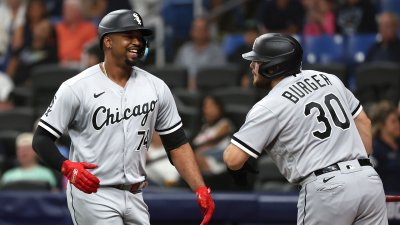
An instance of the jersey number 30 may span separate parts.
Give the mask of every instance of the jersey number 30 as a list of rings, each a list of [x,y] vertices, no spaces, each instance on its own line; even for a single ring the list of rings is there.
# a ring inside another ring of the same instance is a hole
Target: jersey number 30
[[[329,94],[325,96],[324,103],[325,106],[328,110],[331,116],[333,122],[335,126],[344,129],[346,129],[350,127],[350,122],[339,99],[333,94]],[[304,113],[306,117],[310,115],[312,109],[315,108],[318,110],[319,114],[316,118],[319,123],[323,123],[325,127],[325,131],[322,131],[318,130],[311,133],[316,137],[320,139],[325,139],[329,137],[331,133],[332,129],[332,127],[326,115],[324,107],[320,104],[316,102],[309,102],[305,107]],[[331,101],[335,101],[340,108],[340,109],[345,121],[344,122],[340,121],[334,108],[332,105]]]

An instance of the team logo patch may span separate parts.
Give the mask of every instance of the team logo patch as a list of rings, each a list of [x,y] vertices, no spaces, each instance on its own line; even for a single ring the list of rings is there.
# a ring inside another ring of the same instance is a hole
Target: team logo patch
[[[140,25],[142,25],[142,23],[141,19],[137,13],[133,13],[134,20]]]

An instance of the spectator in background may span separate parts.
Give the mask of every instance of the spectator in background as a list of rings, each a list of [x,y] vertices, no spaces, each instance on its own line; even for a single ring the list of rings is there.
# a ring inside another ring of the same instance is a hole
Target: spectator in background
[[[56,25],[57,36],[58,50],[58,54],[60,63],[66,66],[72,67],[79,68],[81,56],[85,46],[88,43],[95,40],[97,37],[97,30],[95,26],[91,23],[85,20],[82,13],[82,8],[80,0],[64,0],[63,7],[63,17],[61,22]]]
[[[42,0],[29,0],[27,7],[25,18],[26,18],[26,23],[22,26],[18,27],[15,34],[16,38],[18,44],[14,51],[8,67],[9,75],[13,76],[13,80],[16,85],[22,85],[29,81],[30,73],[34,67],[44,64],[54,63],[58,63],[57,46],[56,35],[55,30],[48,17],[45,2]]]
[[[12,102],[10,100],[10,95],[14,88],[14,85],[12,81],[6,73],[0,72],[0,112],[8,110],[14,107]]]
[[[180,47],[174,61],[174,65],[183,67],[187,69],[189,74],[189,79],[188,90],[196,90],[196,77],[199,70],[202,67],[222,66],[226,64],[225,55],[222,48],[219,44],[212,42],[210,36],[210,29],[208,21],[204,18],[195,18],[192,24],[190,35],[191,35],[191,40]]]
[[[378,19],[379,29],[379,33],[381,40],[371,46],[368,51],[366,57],[366,62],[382,62],[382,61],[398,63],[400,62],[400,40],[398,36],[398,19],[396,15],[390,12],[383,12]]]
[[[301,3],[297,0],[272,0],[270,1],[260,1],[257,14],[257,20],[263,27],[262,33],[271,32],[275,32],[291,34],[295,34],[301,32],[303,29],[304,18],[305,14],[304,9]]]
[[[233,7],[228,10],[221,12],[221,9],[231,0],[209,0],[207,1],[203,1],[203,5],[207,12],[220,11],[221,13],[212,16],[211,23],[215,25],[218,32],[220,36],[222,36],[231,33],[238,32],[241,27],[243,27],[245,19],[245,9],[244,4],[239,4]]]
[[[223,162],[223,150],[229,145],[231,136],[234,130],[234,127],[231,121],[225,116],[223,104],[216,96],[208,95],[203,99],[202,110],[203,124],[198,134],[194,136],[193,143],[196,158],[201,171],[205,174],[219,174],[227,170]]]
[[[306,19],[305,24],[303,29],[303,33],[305,36],[334,35],[335,33],[336,20],[335,15],[333,8],[333,4],[332,0],[307,0],[309,4],[305,4],[306,14]],[[306,0],[303,0],[303,5],[305,1],[306,3]]]
[[[93,41],[95,42],[92,42],[86,46],[82,56],[81,59],[81,70],[83,70],[104,61],[104,56],[103,52],[100,48],[99,43],[98,41]]]
[[[373,131],[373,157],[376,161],[376,169],[382,180],[384,186],[385,192],[391,193],[392,192],[400,192],[400,186],[399,178],[400,170],[400,127],[399,114],[395,105],[388,101],[382,101],[372,107],[370,112]]]
[[[256,38],[260,35],[259,28],[256,21],[254,21],[250,20],[245,22],[244,40],[245,42],[235,50],[232,54],[228,56],[228,61],[232,63],[236,64],[240,66],[241,74],[243,74],[241,81],[241,85],[243,88],[247,88],[252,85],[251,84],[250,80],[252,73],[251,75],[251,70],[249,66],[247,61],[243,59],[242,55],[244,52],[248,52],[251,51],[254,42]]]
[[[369,0],[346,0],[341,4],[339,5],[336,17],[336,21],[337,29],[339,33],[347,35],[351,35],[361,33],[374,33],[377,31],[377,27],[375,19],[376,14],[375,5]]]
[[[147,153],[146,169],[147,173],[147,177],[149,181],[154,183],[159,186],[170,187],[177,186],[180,180],[180,176],[178,172],[175,167],[171,164],[169,160],[166,152],[161,141],[161,139],[158,133],[154,132],[152,136],[152,141]]]
[[[92,0],[90,1],[81,1],[82,6],[84,15],[85,18],[95,24],[98,25],[98,24],[103,16],[106,14],[106,10],[108,2],[108,0]]]
[[[25,18],[24,18],[26,7],[23,0],[5,0],[0,2],[0,13],[1,17],[0,22],[0,71],[6,71],[10,57],[12,52],[15,48],[18,42],[14,43],[14,35],[16,28],[22,26],[25,22]]]
[[[20,49],[26,46],[30,46],[33,41],[33,35],[35,26],[44,20],[49,21],[46,5],[44,0],[28,0],[27,2],[26,11],[24,15],[25,19],[25,23],[17,27],[15,33],[14,45],[14,49],[18,51]]]
[[[16,142],[16,155],[19,166],[12,169],[6,171],[3,175],[1,180],[2,184],[20,181],[39,181],[48,182],[50,186],[53,190],[56,188],[57,182],[55,177],[53,173],[49,168],[39,165],[38,161],[37,156],[32,147],[33,133],[22,133],[17,137]]]

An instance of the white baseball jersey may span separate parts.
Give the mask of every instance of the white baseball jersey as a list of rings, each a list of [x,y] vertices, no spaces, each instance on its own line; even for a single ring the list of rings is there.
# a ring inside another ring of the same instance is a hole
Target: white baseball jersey
[[[367,158],[366,151],[353,119],[362,111],[362,107],[358,101],[336,76],[317,71],[303,70],[299,75],[289,76],[280,81],[264,98],[254,105],[247,115],[245,122],[238,132],[234,134],[231,142],[256,159],[263,150],[267,151],[274,161],[281,172],[289,182],[296,183],[314,171],[338,162],[359,158]]]
[[[154,127],[162,136],[178,130],[182,125],[173,97],[168,87],[162,80],[139,68],[133,66],[133,71],[125,87],[121,87],[106,77],[98,64],[87,69],[76,76],[64,82],[56,93],[52,102],[45,113],[41,118],[39,125],[58,138],[67,130],[72,141],[69,158],[72,161],[97,164],[98,168],[89,171],[99,178],[101,185],[131,184],[143,181],[146,175],[145,170],[146,153],[150,144]]]

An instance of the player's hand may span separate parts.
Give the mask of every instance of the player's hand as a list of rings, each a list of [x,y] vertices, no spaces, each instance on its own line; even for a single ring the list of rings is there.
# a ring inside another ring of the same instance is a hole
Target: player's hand
[[[258,174],[260,172],[252,166],[247,160],[242,167],[238,170],[232,170],[228,168],[227,168],[229,173],[230,173],[236,185],[241,186],[246,186],[248,185],[248,181],[247,174],[249,172],[254,174]]]
[[[65,176],[66,176],[71,183],[77,188],[82,191],[89,194],[91,193],[95,193],[99,187],[100,183],[100,180],[95,176],[86,170],[87,169],[93,169],[97,167],[97,165],[84,162],[73,162],[69,160],[67,160],[62,164],[61,173]]]
[[[206,186],[202,186],[195,190],[197,198],[197,199],[201,212],[203,216],[203,219],[200,225],[208,225],[209,221],[210,221],[212,216],[214,212],[215,207],[214,202],[210,194],[211,191],[210,188],[204,187]]]

